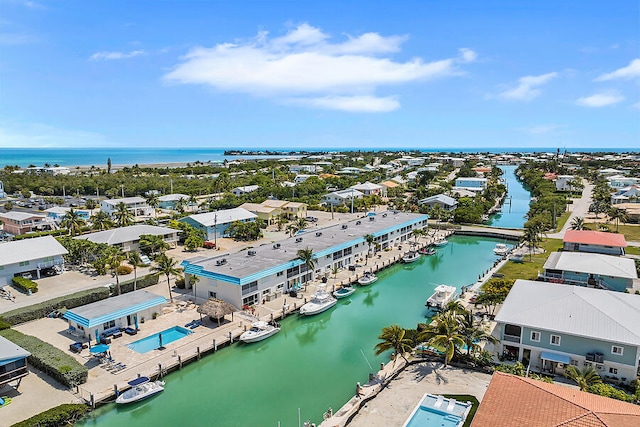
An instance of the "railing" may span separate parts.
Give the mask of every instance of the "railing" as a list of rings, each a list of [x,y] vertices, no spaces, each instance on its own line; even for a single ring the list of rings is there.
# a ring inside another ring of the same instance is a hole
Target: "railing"
[[[521,337],[519,336],[509,335],[505,334],[503,337],[503,340],[506,341],[518,343],[520,343]]]
[[[592,286],[599,287],[606,290],[617,290],[612,286],[608,284],[608,283],[601,279],[595,279],[591,281],[587,281],[564,278],[561,274],[545,273],[541,273],[538,277],[547,282],[574,285],[587,287],[588,286]]]
[[[29,374],[28,367],[26,366],[22,366],[12,371],[2,374],[0,374],[0,385],[4,384],[16,379],[21,378]]]

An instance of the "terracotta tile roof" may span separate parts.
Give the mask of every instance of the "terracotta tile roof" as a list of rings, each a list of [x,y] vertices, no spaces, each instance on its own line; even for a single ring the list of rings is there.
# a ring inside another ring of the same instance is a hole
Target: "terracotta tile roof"
[[[473,420],[471,427],[589,427],[630,427],[640,425],[640,406],[580,391],[574,388],[516,376],[499,372],[496,372],[493,377],[480,406]]]
[[[566,230],[563,241],[566,243],[577,243],[595,245],[621,247],[627,247],[627,244],[624,235],[615,233],[586,230]]]
[[[545,172],[544,179],[546,180],[550,180],[552,181],[557,179],[557,175],[556,173],[548,172],[546,174]]]

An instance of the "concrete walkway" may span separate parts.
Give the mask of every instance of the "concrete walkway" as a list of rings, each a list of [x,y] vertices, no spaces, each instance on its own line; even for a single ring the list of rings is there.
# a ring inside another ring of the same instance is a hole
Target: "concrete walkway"
[[[584,187],[580,198],[573,199],[573,203],[568,205],[568,208],[571,213],[569,217],[559,232],[546,235],[550,238],[563,239],[565,233],[571,226],[571,224],[576,217],[587,218],[589,207],[592,201],[591,197],[594,185],[590,184],[585,180],[583,180]]]

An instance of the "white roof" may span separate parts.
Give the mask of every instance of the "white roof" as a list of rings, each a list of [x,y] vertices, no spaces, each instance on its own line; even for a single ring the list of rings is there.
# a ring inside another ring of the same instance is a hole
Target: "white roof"
[[[139,240],[141,235],[167,235],[180,232],[180,230],[170,228],[148,225],[141,224],[107,230],[88,234],[75,237],[75,239],[81,239],[88,240],[95,243],[104,243],[112,245]]]
[[[192,215],[188,217],[204,226],[214,226],[215,224],[219,225],[229,223],[240,220],[245,220],[255,218],[258,216],[243,208],[239,207],[236,208]]]
[[[514,324],[532,328],[536,328],[606,341],[640,346],[640,296],[625,293],[575,286],[523,280],[516,280],[496,318],[497,322]]]
[[[577,272],[591,274],[595,274],[621,278],[633,279],[637,279],[637,272],[635,267],[635,263],[632,259],[609,255],[591,253],[571,252],[553,252],[549,257],[542,268],[546,269]]]
[[[170,194],[158,197],[159,202],[167,202],[176,201],[184,199],[189,199],[189,196],[184,194]]]
[[[59,256],[69,253],[53,236],[44,236],[35,238],[14,241],[0,244],[0,265],[4,266],[21,262],[35,260],[53,256]]]
[[[434,202],[438,202],[449,206],[453,206],[457,205],[457,201],[453,198],[449,196],[443,194],[439,194],[437,195],[431,196],[418,201],[418,204],[424,204]]]
[[[32,218],[37,218],[44,219],[45,217],[46,216],[31,213],[14,211],[9,211],[11,212],[0,213],[0,217],[3,218],[10,219],[16,221],[21,221]]]
[[[126,204],[142,203],[146,202],[144,198],[140,197],[126,197],[128,198],[112,199],[108,199],[101,201],[104,203],[109,204],[115,206],[122,202]]]
[[[247,192],[251,192],[255,191],[261,187],[258,185],[249,185],[245,186],[235,187],[233,191],[237,191],[236,190],[247,193]]]
[[[18,358],[27,357],[31,355],[29,352],[5,338],[0,335],[0,361],[13,359]]]
[[[379,190],[383,187],[382,186],[367,181],[366,183],[354,185],[350,187],[356,190],[365,191]]]
[[[64,215],[72,209],[68,207],[59,206],[55,206],[45,210],[45,212],[50,213],[59,214]]]

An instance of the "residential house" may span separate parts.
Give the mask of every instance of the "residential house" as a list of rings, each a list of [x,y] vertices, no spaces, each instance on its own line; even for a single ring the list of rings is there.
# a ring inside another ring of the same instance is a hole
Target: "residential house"
[[[636,426],[640,425],[640,406],[591,393],[581,391],[573,387],[509,374],[495,371],[470,427],[542,427],[560,426],[571,427],[607,427]]]
[[[140,236],[147,235],[161,236],[166,243],[171,247],[176,247],[178,240],[178,234],[182,231],[171,228],[155,226],[143,224],[135,225],[117,228],[76,236],[74,239],[81,240],[87,240],[94,243],[103,244],[120,248],[124,252],[128,252],[139,249]]]
[[[259,218],[263,220],[267,225],[271,225],[276,223],[278,216],[282,214],[282,210],[278,207],[265,206],[264,204],[250,203],[243,203],[240,207],[254,214]]]
[[[456,199],[446,195],[442,194],[438,194],[433,196],[422,199],[418,201],[418,205],[425,205],[430,208],[434,208],[435,206],[439,206],[443,209],[447,211],[453,211],[457,207],[457,203]]]
[[[255,221],[257,215],[243,208],[236,208],[192,215],[179,219],[178,221],[187,223],[205,232],[206,240],[214,240],[220,237],[225,237],[227,234],[227,230],[232,223],[236,221],[246,222]]]
[[[56,228],[54,222],[45,216],[26,212],[10,211],[0,213],[0,219],[3,224],[3,228],[6,233],[13,235],[21,235],[33,232],[52,230]]]
[[[304,182],[308,179],[314,176],[317,177],[317,175],[302,174],[298,174],[294,179],[294,183],[297,184],[303,183]]]
[[[184,208],[189,207],[189,202],[190,196],[183,194],[169,194],[158,197],[158,206],[160,209],[177,210],[178,204],[182,203]]]
[[[455,182],[455,189],[463,189],[471,191],[478,192],[482,191],[486,188],[487,184],[487,178],[471,177],[458,177]]]
[[[543,267],[543,272],[539,278],[550,282],[592,287],[623,292],[634,287],[634,281],[638,278],[635,264],[633,259],[596,253],[570,252],[555,252],[550,254]]]
[[[472,168],[476,173],[477,177],[485,177],[491,174],[492,169],[489,167],[488,167],[481,166]]]
[[[402,186],[401,185],[391,180],[387,180],[387,181],[382,182],[379,184],[382,188],[381,189],[381,195],[382,197],[386,197],[390,189],[400,188]]]
[[[571,191],[575,190],[575,175],[557,175],[555,182],[557,192],[558,191]]]
[[[19,240],[0,244],[0,287],[11,284],[13,277],[27,273],[29,273],[36,278],[40,278],[44,271],[57,266],[64,267],[64,261],[63,256],[69,252],[53,237],[49,236],[36,237],[38,238]]]
[[[629,177],[622,175],[615,175],[608,177],[609,184],[611,188],[616,189],[621,189],[635,185],[640,185],[640,178],[634,177]]]
[[[5,198],[5,193],[3,183],[4,182],[0,181],[0,199]]]
[[[294,202],[283,200],[268,199],[261,203],[267,207],[274,207],[280,209],[281,213],[288,219],[306,218],[307,214],[307,209],[308,205],[306,203]]]
[[[261,187],[258,185],[246,185],[248,186],[244,186],[233,188],[232,192],[235,196],[239,196],[241,195],[250,193],[258,190]]]
[[[587,230],[566,230],[563,240],[563,250],[566,251],[597,253],[611,255],[624,255],[627,244],[624,235],[612,233]]]
[[[501,342],[499,352],[506,359],[520,361],[528,368],[535,372],[541,372],[562,376],[566,364],[582,368],[592,365],[605,380],[621,383],[628,383],[637,377],[640,357],[640,302],[638,295],[573,286],[523,280],[517,280],[510,291],[495,319],[497,323],[496,331]]]
[[[457,188],[453,187],[450,193],[460,198],[465,197],[473,198],[477,195],[476,192],[460,188]]]
[[[47,209],[43,212],[47,215],[46,216],[59,225],[70,210],[73,209],[77,214],[79,218],[85,221],[89,220],[91,216],[91,210],[87,209],[79,209],[61,206],[54,206]]]
[[[621,189],[611,196],[611,203],[615,205],[619,204],[628,203],[640,203],[640,185],[633,185]]]
[[[299,173],[315,174],[322,171],[322,167],[321,167],[317,164],[321,162],[316,163],[308,165],[290,165],[289,168],[289,172],[292,173],[301,174]]]
[[[27,358],[32,354],[0,335],[0,388],[13,381],[18,381],[18,386],[21,379],[29,374]]]
[[[367,182],[361,184],[357,184],[348,188],[354,189],[358,191],[367,196],[372,195],[380,195],[382,191],[382,186],[377,184],[372,183],[367,181]]]
[[[128,198],[110,199],[102,200],[100,203],[100,210],[112,217],[114,216],[118,205],[123,202],[128,211],[132,213],[134,219],[138,219],[146,217],[150,217],[154,215],[154,208],[149,206],[144,198],[140,197],[126,197]]]
[[[346,189],[344,190],[339,190],[323,195],[321,199],[323,203],[330,205],[336,206],[341,205],[346,205],[350,203],[354,199],[358,199],[363,198],[364,194],[354,189]]]

